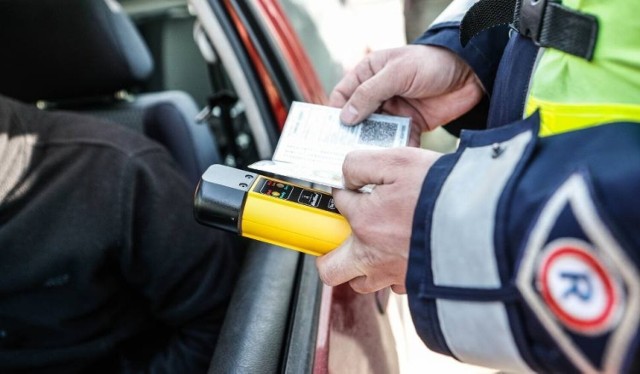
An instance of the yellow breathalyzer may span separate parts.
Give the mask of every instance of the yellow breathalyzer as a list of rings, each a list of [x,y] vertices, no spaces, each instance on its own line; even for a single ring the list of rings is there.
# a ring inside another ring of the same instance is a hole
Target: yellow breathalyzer
[[[203,224],[240,234],[242,236],[318,256],[326,253],[340,245],[352,231],[347,221],[336,209],[332,196],[325,192],[223,165],[212,165],[204,173],[196,189],[194,200],[194,213],[197,221]]]

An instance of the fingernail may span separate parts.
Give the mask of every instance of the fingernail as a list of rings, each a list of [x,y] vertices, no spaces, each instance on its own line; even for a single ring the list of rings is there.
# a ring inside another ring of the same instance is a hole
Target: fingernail
[[[358,116],[358,112],[356,108],[351,105],[349,105],[346,109],[342,111],[341,120],[343,123],[348,124],[354,124],[357,117]]]

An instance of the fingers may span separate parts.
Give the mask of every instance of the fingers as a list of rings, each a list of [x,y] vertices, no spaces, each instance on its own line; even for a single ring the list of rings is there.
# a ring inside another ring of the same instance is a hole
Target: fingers
[[[353,195],[357,195],[361,194],[357,191],[353,191],[348,189],[333,189],[332,195],[336,206],[341,215],[342,215],[349,221],[355,217],[352,217],[353,214],[358,214],[358,209],[353,204],[357,204],[361,197],[361,196],[354,197]]]
[[[337,84],[329,98],[329,105],[343,108],[340,117],[342,122],[349,125],[358,123],[362,121],[379,108],[384,101],[399,93],[400,87],[397,79],[393,79],[391,69],[386,68],[390,52],[382,51],[373,53],[366,57],[349,73]]]
[[[350,287],[355,291],[359,293],[364,294],[375,292],[388,287],[387,282],[380,278],[374,279],[370,277],[361,276],[351,280],[349,283]],[[398,294],[407,294],[405,285],[395,285],[391,285],[391,290]]]
[[[343,172],[344,184],[347,189],[356,190],[368,184],[373,184],[378,185],[383,184],[385,177],[384,173],[381,169],[381,164],[386,161],[378,155],[384,151],[377,151],[363,150],[361,151],[353,151],[347,154],[343,163],[342,170]]]
[[[344,243],[334,250],[323,256],[317,258],[316,263],[321,281],[330,286],[336,286],[348,282],[354,291],[364,294],[374,292],[389,286],[389,281],[386,277],[380,276],[370,276],[358,266],[359,263],[354,253],[358,252],[355,247],[362,244],[357,241],[352,235]],[[400,291],[404,290],[404,285],[393,285],[392,287]]]
[[[407,293],[406,286],[404,285],[392,285],[391,288],[391,290],[397,294],[405,294]]]
[[[324,283],[330,286],[335,286],[349,281],[364,274],[356,265],[356,261],[351,250],[351,247],[354,240],[353,236],[350,236],[338,247],[332,251],[316,259],[316,263],[320,277]]]
[[[347,189],[355,190],[369,184],[380,185],[392,183],[396,179],[398,172],[398,167],[410,163],[413,155],[417,149],[406,147],[382,150],[359,150],[348,153],[343,163],[343,168],[344,184]]]
[[[329,106],[338,107],[342,108],[360,85],[374,75],[375,71],[371,69],[371,63],[369,62],[372,57],[371,54],[362,60],[353,70],[346,74],[343,78],[334,88],[329,98]]]
[[[348,282],[355,291],[362,293],[368,293],[390,286],[395,286],[396,292],[404,292],[404,280],[406,276],[408,252],[411,234],[411,224],[418,193],[417,189],[433,161],[437,158],[426,150],[405,147],[386,150],[371,150],[355,151],[348,154],[343,165],[346,187],[355,189],[371,183],[377,185],[371,194],[358,192],[348,189],[333,189],[333,196],[337,208],[349,222],[352,232],[351,237],[336,249],[317,259],[317,265],[320,276],[324,283],[333,286]]]
[[[385,101],[400,93],[401,87],[398,83],[398,80],[391,76],[391,69],[383,68],[361,84],[355,89],[343,108],[340,119],[344,124],[356,124],[361,122],[378,109],[382,104]]]
[[[388,284],[386,283],[384,278],[376,278],[372,277],[360,276],[350,281],[349,284],[353,290],[359,293],[364,294],[371,293],[382,289],[388,287]]]

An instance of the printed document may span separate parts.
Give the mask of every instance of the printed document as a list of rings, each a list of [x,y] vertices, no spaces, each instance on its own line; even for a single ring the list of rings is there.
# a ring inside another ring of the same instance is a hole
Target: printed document
[[[361,123],[354,126],[343,125],[339,119],[340,109],[331,107],[300,102],[293,102],[272,160],[260,161],[248,166],[250,168],[336,188],[344,188],[342,174],[342,164],[348,152],[359,149],[380,149],[406,146],[408,142],[411,118],[377,114],[373,114]]]

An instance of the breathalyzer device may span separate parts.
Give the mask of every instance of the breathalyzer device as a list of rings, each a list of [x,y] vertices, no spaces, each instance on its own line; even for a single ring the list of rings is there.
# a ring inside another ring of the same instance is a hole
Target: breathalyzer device
[[[346,220],[335,207],[333,197],[325,192],[223,165],[216,164],[209,167],[203,175],[196,189],[194,200],[194,212],[196,220],[203,224],[233,232],[245,237],[318,256],[326,253],[340,245],[351,234],[351,228]]]

